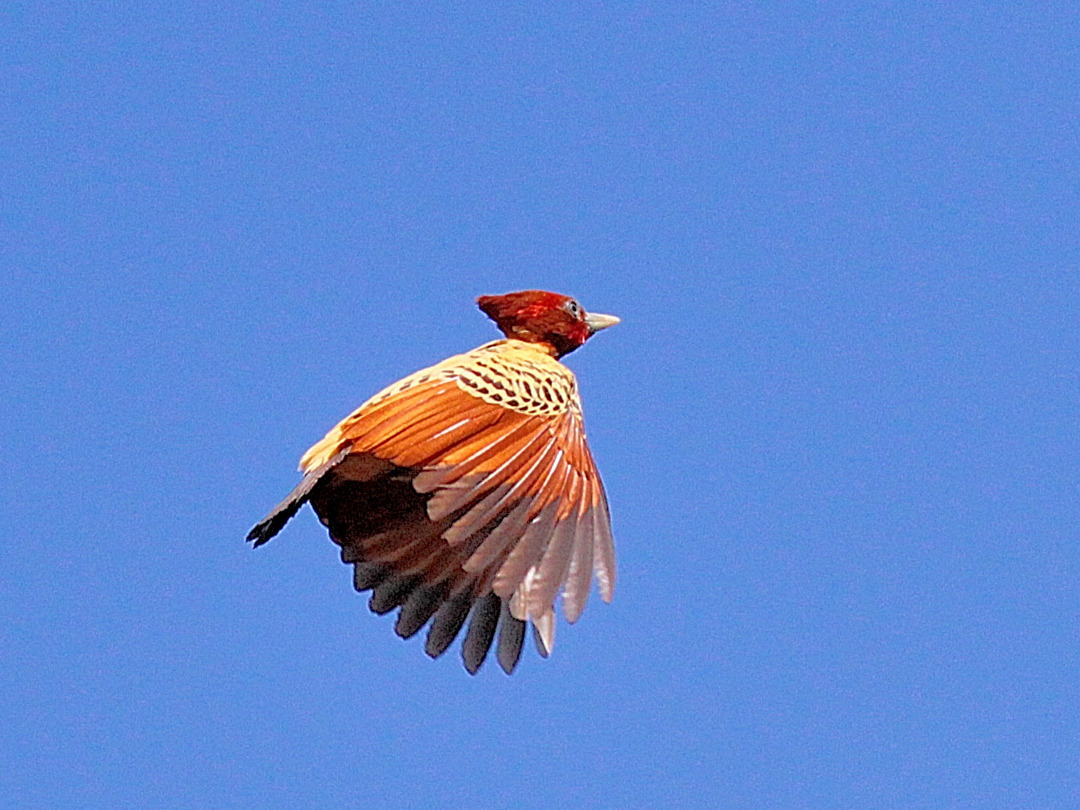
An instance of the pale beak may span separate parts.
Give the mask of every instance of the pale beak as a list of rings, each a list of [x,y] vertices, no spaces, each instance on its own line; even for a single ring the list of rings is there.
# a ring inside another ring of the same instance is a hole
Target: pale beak
[[[585,317],[585,322],[591,333],[593,333],[620,323],[620,318],[610,315],[595,313],[588,313]]]

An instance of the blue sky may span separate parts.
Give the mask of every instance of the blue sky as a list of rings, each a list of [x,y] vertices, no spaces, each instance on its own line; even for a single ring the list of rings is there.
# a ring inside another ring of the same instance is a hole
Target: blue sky
[[[204,4],[173,1],[118,7],[7,2],[0,62],[0,476],[0,802],[6,807],[1076,807],[1080,790],[1080,384],[1080,81],[1080,15],[1072,3],[463,4]],[[470,679],[453,651],[435,663],[372,614],[310,511],[257,552],[243,543],[246,530],[295,484],[297,457],[343,415],[389,381],[495,336],[473,297],[534,286],[565,292],[624,321],[567,360],[581,380],[591,444],[609,490],[620,570],[614,604],[596,598],[546,662],[529,650],[513,679],[491,664]]]

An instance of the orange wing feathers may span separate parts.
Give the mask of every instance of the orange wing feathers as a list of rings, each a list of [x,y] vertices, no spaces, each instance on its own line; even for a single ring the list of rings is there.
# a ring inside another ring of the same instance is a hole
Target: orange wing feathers
[[[545,343],[513,339],[497,341],[414,374],[380,392],[337,425],[302,457],[303,482],[249,536],[257,545],[271,538],[307,498],[341,550],[343,561],[353,564],[356,589],[373,591],[370,608],[379,614],[400,607],[396,631],[407,638],[431,621],[426,651],[435,657],[445,651],[471,612],[472,618],[462,649],[467,670],[478,670],[499,632],[497,657],[504,670],[511,673],[519,658],[527,621],[535,626],[539,651],[546,656],[554,646],[554,599],[562,588],[564,616],[573,623],[584,608],[595,572],[602,598],[611,601],[615,578],[615,560],[606,496],[586,441],[575,378]]]

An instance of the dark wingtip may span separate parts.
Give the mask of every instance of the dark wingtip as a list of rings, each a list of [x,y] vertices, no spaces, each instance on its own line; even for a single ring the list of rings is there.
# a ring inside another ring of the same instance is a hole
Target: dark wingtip
[[[474,599],[470,593],[464,591],[441,604],[429,629],[425,646],[425,653],[432,658],[436,658],[442,655],[457,636],[472,606]]]
[[[504,601],[502,612],[497,650],[497,658],[500,666],[506,675],[512,675],[520,659],[526,630],[526,622],[515,618],[510,613],[508,603]]]
[[[495,593],[490,593],[476,602],[472,612],[472,619],[462,646],[462,661],[469,674],[476,674],[486,659],[494,638],[500,615],[501,600]]]

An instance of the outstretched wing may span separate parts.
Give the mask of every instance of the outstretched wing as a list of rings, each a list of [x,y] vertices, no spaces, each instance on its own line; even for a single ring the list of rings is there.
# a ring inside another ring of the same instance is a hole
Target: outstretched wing
[[[309,476],[318,472],[323,482],[309,487],[312,505],[356,569],[356,587],[373,588],[372,609],[380,613],[402,605],[397,631],[410,636],[434,615],[427,648],[433,656],[443,652],[456,635],[471,608],[474,616],[462,651],[471,672],[483,661],[500,624],[499,661],[508,671],[517,663],[525,621],[534,623],[542,655],[551,651],[554,640],[554,600],[562,589],[564,616],[575,622],[586,605],[595,571],[602,599],[611,601],[615,577],[614,551],[606,495],[586,441],[576,383],[570,371],[534,347],[503,340],[414,374],[368,401],[307,452],[300,465]]]

